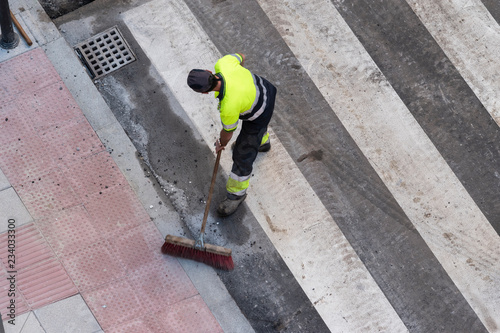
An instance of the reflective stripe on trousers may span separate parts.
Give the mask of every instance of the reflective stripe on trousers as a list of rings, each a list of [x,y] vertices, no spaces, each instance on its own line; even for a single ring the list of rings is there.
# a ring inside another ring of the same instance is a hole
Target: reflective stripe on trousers
[[[249,181],[252,172],[253,164],[257,156],[260,145],[266,143],[269,139],[267,128],[273,112],[275,103],[276,89],[273,85],[266,80],[263,80],[269,93],[266,110],[260,117],[253,121],[242,121],[241,131],[237,138],[233,153],[233,163],[232,170],[226,185],[229,199],[234,199],[245,194],[249,185]]]

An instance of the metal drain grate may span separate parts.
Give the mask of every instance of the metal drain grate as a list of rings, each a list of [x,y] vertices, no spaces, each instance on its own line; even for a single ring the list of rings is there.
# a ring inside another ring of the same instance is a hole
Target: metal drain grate
[[[126,65],[136,60],[136,58],[130,47],[116,26],[94,36],[83,42],[78,44],[74,48],[83,63],[87,68],[92,79],[97,79]]]

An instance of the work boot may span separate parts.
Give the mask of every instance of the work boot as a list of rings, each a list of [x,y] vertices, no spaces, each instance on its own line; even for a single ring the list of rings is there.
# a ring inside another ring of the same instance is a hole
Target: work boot
[[[242,202],[243,202],[246,197],[246,193],[242,196],[238,197],[235,199],[231,199],[227,197],[219,204],[217,211],[220,216],[225,217],[230,215],[234,213]]]
[[[268,152],[271,148],[270,140],[267,141],[267,142],[261,145],[260,146],[258,150],[260,152]]]

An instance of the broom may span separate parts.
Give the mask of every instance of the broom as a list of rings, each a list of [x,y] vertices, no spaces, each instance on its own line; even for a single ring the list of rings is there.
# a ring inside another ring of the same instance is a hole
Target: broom
[[[210,244],[204,242],[204,236],[205,228],[208,216],[211,199],[221,155],[222,151],[218,151],[208,197],[206,205],[202,224],[200,232],[200,238],[196,241],[181,237],[171,235],[167,235],[164,243],[161,249],[162,253],[174,256],[190,259],[201,262],[219,269],[230,271],[234,269],[234,264],[231,256],[232,252],[230,249]]]

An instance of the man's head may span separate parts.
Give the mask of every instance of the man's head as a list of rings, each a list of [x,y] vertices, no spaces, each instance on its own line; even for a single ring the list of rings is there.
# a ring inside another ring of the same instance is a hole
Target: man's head
[[[218,78],[209,71],[208,70],[194,69],[190,71],[187,79],[187,83],[194,91],[202,93],[207,93],[211,91],[216,87]]]

